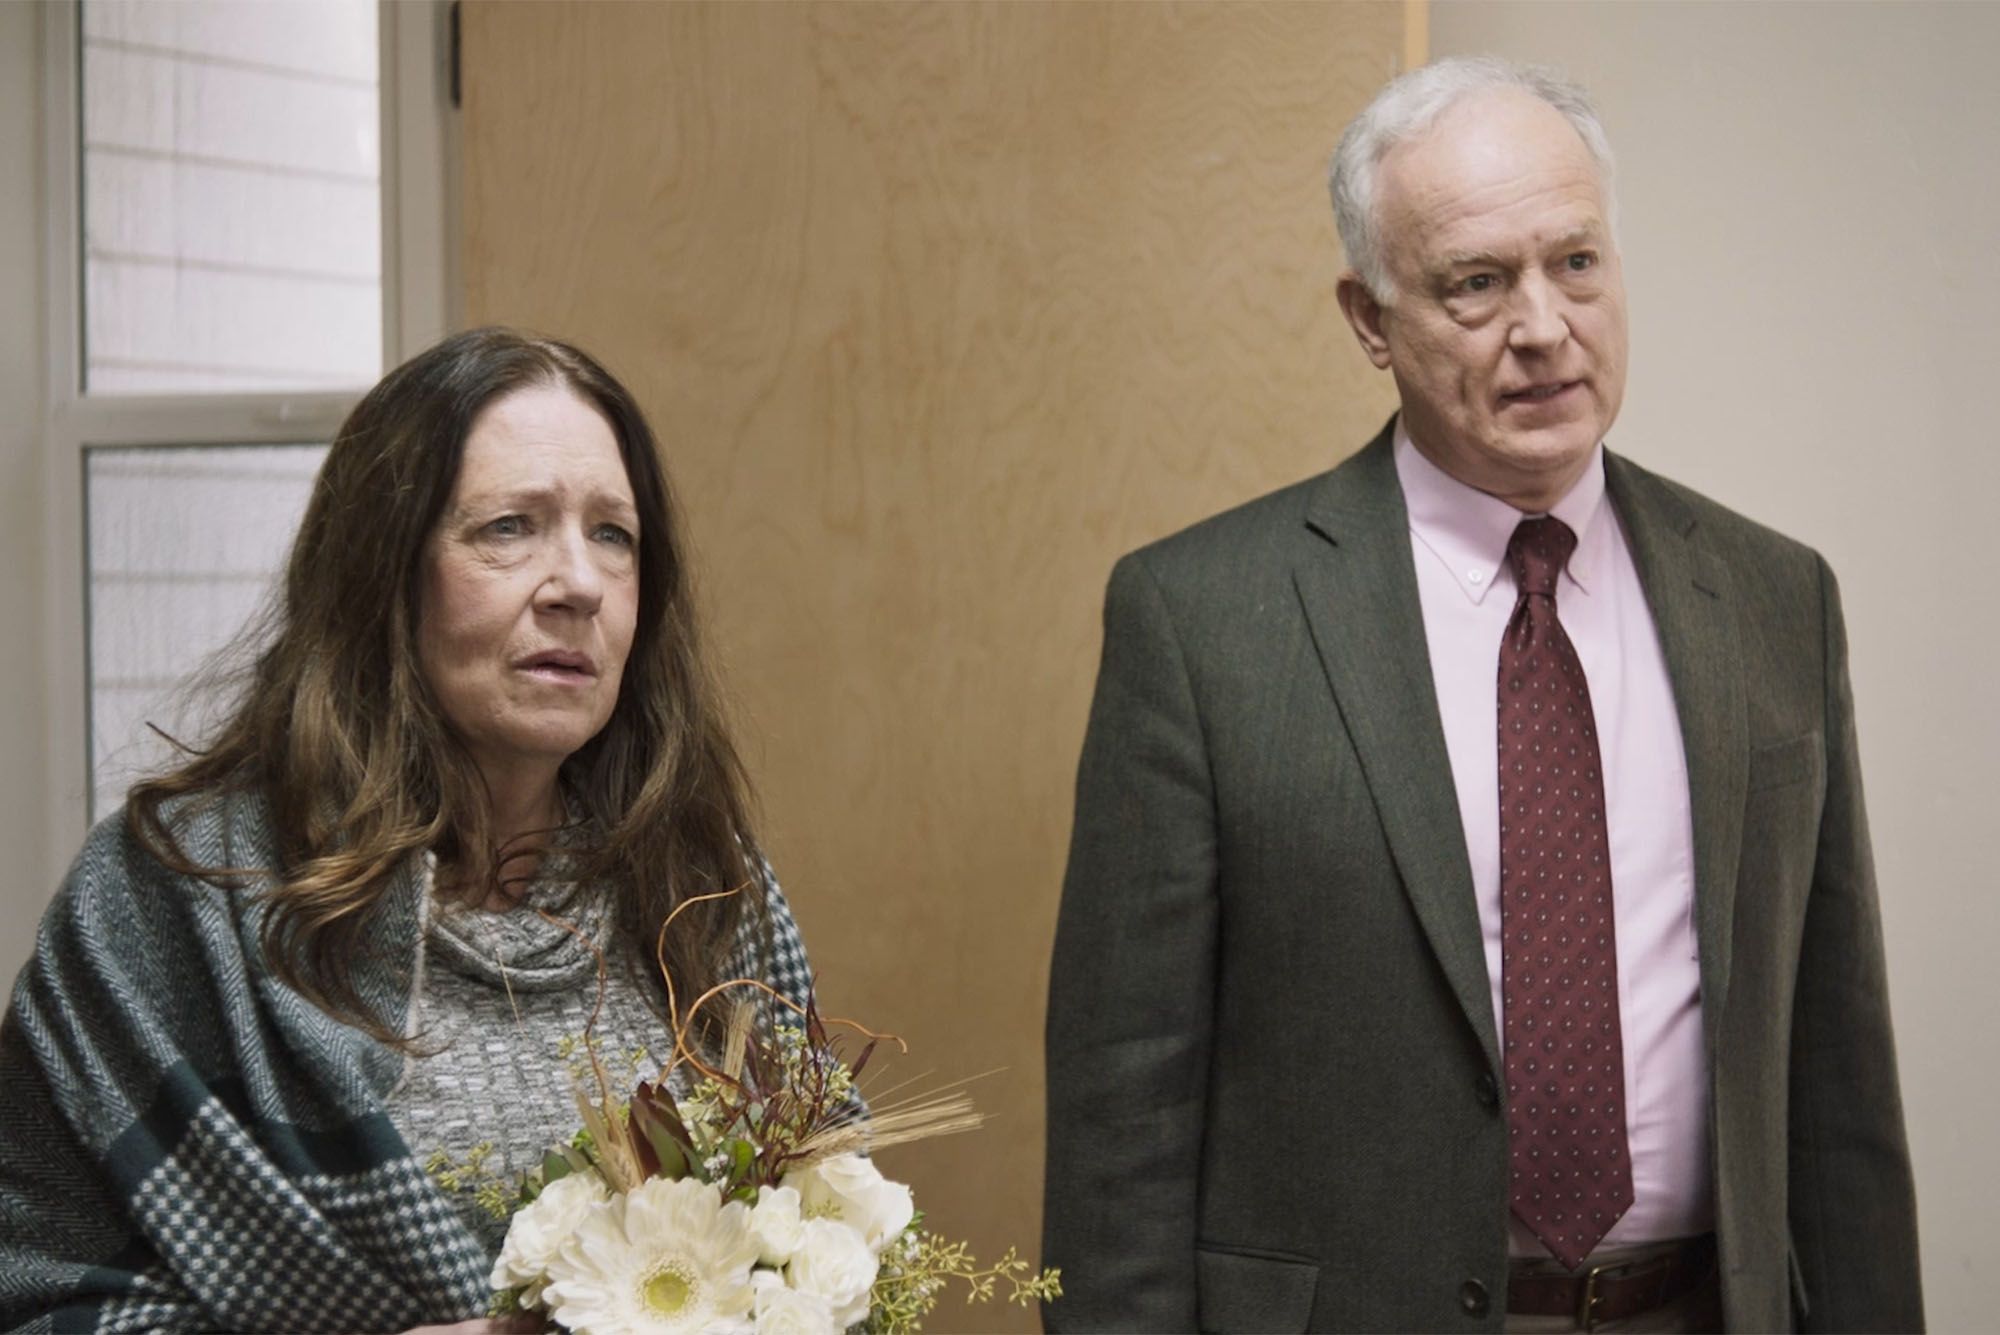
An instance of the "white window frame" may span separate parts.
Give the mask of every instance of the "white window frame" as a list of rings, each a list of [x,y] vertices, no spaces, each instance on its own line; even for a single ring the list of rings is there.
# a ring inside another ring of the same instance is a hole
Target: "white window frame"
[[[45,445],[46,587],[46,885],[56,885],[86,831],[90,803],[84,511],[86,450],[92,447],[326,442],[366,387],[335,393],[87,396],[83,384],[79,0],[65,0],[42,11],[47,353]],[[450,0],[379,0],[383,344],[384,366],[393,366],[459,326],[456,115],[450,103],[453,17]]]

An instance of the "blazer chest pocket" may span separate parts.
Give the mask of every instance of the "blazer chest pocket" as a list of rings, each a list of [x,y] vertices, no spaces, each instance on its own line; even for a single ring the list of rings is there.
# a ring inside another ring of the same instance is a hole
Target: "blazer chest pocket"
[[[1820,766],[1822,747],[1820,731],[1815,730],[1805,734],[1772,744],[1753,748],[1749,756],[1747,788],[1752,792],[1781,787],[1814,777]]]
[[[1280,1253],[1230,1250],[1198,1245],[1196,1252],[1197,1308],[1199,1328],[1203,1331],[1304,1332],[1310,1323],[1320,1270],[1316,1262]]]

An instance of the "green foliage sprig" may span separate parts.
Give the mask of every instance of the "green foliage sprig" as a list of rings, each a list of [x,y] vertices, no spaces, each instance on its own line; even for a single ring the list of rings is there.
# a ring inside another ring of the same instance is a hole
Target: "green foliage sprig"
[[[1023,1306],[1061,1296],[1060,1269],[1048,1267],[1037,1272],[1011,1246],[995,1265],[980,1268],[965,1242],[952,1242],[922,1227],[920,1219],[913,1222],[902,1238],[886,1252],[871,1295],[872,1305],[867,1330],[885,1335],[900,1335],[921,1330],[921,1319],[932,1311],[950,1280],[965,1282],[967,1304],[993,1301],[997,1282],[1005,1281],[1009,1288],[1007,1302]]]

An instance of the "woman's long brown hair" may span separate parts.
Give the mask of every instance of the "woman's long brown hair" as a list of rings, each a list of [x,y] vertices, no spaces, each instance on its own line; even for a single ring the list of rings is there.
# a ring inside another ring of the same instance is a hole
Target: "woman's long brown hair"
[[[608,725],[564,764],[564,783],[587,837],[572,849],[579,880],[614,886],[626,967],[653,968],[655,933],[680,903],[754,880],[748,789],[703,658],[675,504],[651,432],[631,395],[587,354],[562,343],[491,327],[456,335],[395,369],[362,399],[339,430],[318,476],[287,566],[282,594],[235,711],[203,750],[130,792],[126,818],[132,834],[169,868],[225,885],[242,869],[195,866],[173,832],[186,805],[251,792],[265,800],[277,852],[261,945],[276,974],[327,1011],[390,1044],[405,1043],[360,997],[351,962],[368,954],[379,896],[412,855],[433,848],[465,887],[497,887],[508,856],[494,846],[484,784],[420,674],[416,650],[423,557],[430,533],[449,498],[474,419],[498,398],[533,385],[564,385],[601,411],[616,435],[639,514],[640,612],[617,703]],[[762,896],[729,895],[682,912],[663,949],[677,989],[694,996],[717,982],[745,912],[761,912]]]

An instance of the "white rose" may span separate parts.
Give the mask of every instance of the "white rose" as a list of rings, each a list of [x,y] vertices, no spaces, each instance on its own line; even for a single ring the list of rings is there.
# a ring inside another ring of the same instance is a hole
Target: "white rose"
[[[788,1186],[762,1188],[750,1215],[750,1228],[759,1245],[761,1264],[775,1268],[782,1267],[798,1249],[802,1234],[801,1198],[798,1190]]]
[[[539,1196],[512,1216],[502,1249],[488,1282],[496,1290],[528,1285],[523,1301],[525,1306],[536,1307],[562,1243],[571,1235],[588,1212],[609,1200],[606,1189],[594,1173],[572,1173],[548,1185]]]
[[[877,1259],[860,1234],[845,1223],[829,1218],[810,1218],[803,1223],[801,1245],[784,1272],[792,1288],[822,1298],[831,1310],[835,1326],[842,1330],[865,1319],[870,1307],[870,1293],[879,1268]]]
[[[824,1298],[816,1294],[788,1287],[782,1276],[772,1271],[759,1270],[752,1276],[756,1294],[754,1310],[755,1328],[759,1335],[838,1335],[832,1309]]]
[[[786,1184],[798,1188],[804,1213],[808,1215],[831,1214],[853,1227],[876,1255],[908,1226],[915,1212],[909,1186],[885,1179],[870,1160],[851,1153],[828,1158],[786,1178]]]

